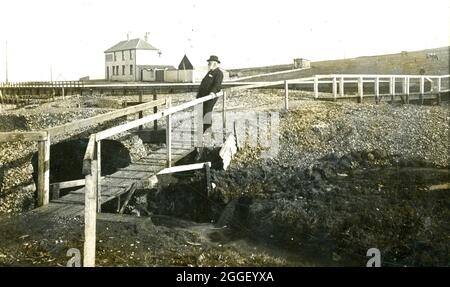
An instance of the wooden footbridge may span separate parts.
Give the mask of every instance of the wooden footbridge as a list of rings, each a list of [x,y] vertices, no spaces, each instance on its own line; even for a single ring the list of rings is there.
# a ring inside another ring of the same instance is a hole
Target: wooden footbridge
[[[16,141],[21,140],[38,142],[38,206],[44,206],[48,204],[51,190],[53,202],[58,203],[83,203],[83,188],[59,199],[59,189],[85,186],[85,180],[77,180],[49,185],[49,160],[51,141],[53,137],[101,124],[115,119],[138,113],[140,119],[105,130],[91,136],[90,145],[91,150],[87,155],[97,154],[91,149],[95,141],[96,150],[101,150],[101,140],[106,139],[123,132],[136,128],[142,130],[143,125],[153,121],[156,130],[158,120],[165,118],[167,123],[166,132],[166,147],[154,152],[146,159],[133,163],[127,168],[121,170],[103,179],[98,178],[98,190],[104,191],[99,198],[98,205],[118,197],[127,192],[131,185],[132,181],[124,181],[125,178],[145,178],[173,165],[173,163],[192,151],[196,147],[203,145],[202,139],[198,132],[203,128],[193,126],[191,131],[192,137],[189,144],[172,142],[171,129],[171,122],[173,114],[201,105],[205,101],[222,96],[222,94],[197,99],[177,106],[171,106],[171,96],[166,94],[164,99],[158,99],[154,89],[169,86],[182,88],[195,87],[196,84],[169,84],[165,83],[153,84],[144,83],[108,84],[73,82],[29,82],[0,84],[0,90],[7,91],[34,89],[62,89],[62,95],[65,89],[98,89],[125,90],[130,89],[138,92],[141,102],[143,91],[150,91],[154,92],[153,101],[142,103],[115,111],[40,131],[30,132],[14,132],[0,133],[0,142]],[[397,98],[408,104],[411,97],[415,96],[422,101],[435,98],[439,104],[441,95],[450,91],[449,75],[317,75],[313,77],[281,81],[246,83],[226,83],[232,88],[225,88],[223,95],[223,109],[222,114],[224,132],[226,128],[226,93],[231,93],[253,88],[262,88],[285,87],[284,109],[289,109],[289,89],[297,89],[310,88],[313,92],[313,99],[332,99],[336,100],[349,97],[357,97],[361,100],[373,97],[376,103],[386,100],[394,103]],[[356,85],[356,94],[350,95],[345,93],[345,88],[352,90],[352,85]],[[142,112],[153,110],[153,114],[144,117]],[[99,173],[101,173],[101,159],[97,158]],[[372,95],[366,92],[372,88]],[[197,116],[197,124],[201,121]]]
[[[190,153],[197,147],[203,146],[203,123],[200,109],[195,110],[207,101],[221,97],[223,102],[222,106],[223,132],[224,145],[220,153],[222,157],[231,157],[235,152],[234,144],[235,138],[233,134],[227,134],[226,119],[226,102],[227,94],[253,88],[284,87],[285,91],[284,110],[289,108],[289,86],[311,85],[316,99],[320,99],[319,85],[331,85],[331,93],[333,100],[344,96],[344,84],[357,83],[357,95],[362,100],[368,84],[373,85],[375,102],[379,103],[382,98],[388,96],[392,102],[397,95],[396,79],[402,79],[400,95],[411,96],[409,79],[418,79],[418,96],[423,100],[425,95],[433,96],[440,101],[440,94],[449,92],[449,75],[441,76],[341,75],[324,75],[303,79],[238,85],[226,89],[222,92],[172,106],[171,95],[166,95],[164,99],[155,99],[151,101],[64,125],[33,132],[18,132],[0,133],[0,142],[15,141],[38,141],[38,180],[37,187],[39,208],[32,211],[37,217],[46,216],[54,216],[71,217],[84,214],[85,232],[84,266],[95,266],[95,239],[96,213],[101,211],[102,204],[117,199],[117,211],[122,212],[136,188],[148,188],[154,186],[157,181],[156,175],[166,173],[198,169],[209,170],[210,163],[204,163],[181,166],[174,166],[176,162]],[[101,141],[135,129],[142,130],[143,125],[165,119],[166,145],[110,175],[102,176]],[[51,184],[49,182],[51,137],[94,126],[119,118],[138,113],[138,119],[104,129],[90,136],[83,162],[84,179]],[[194,124],[190,132],[192,136],[191,140],[178,142],[173,140],[172,127],[173,115],[194,108],[192,121]],[[80,187],[61,198],[59,195],[60,189]],[[380,93],[380,86],[383,82],[388,84],[387,96]],[[144,116],[143,112],[149,110],[154,112]],[[52,201],[49,200],[52,193]]]
[[[195,147],[203,146],[203,134],[198,132],[203,130],[201,115],[201,110],[196,109],[191,117],[182,120],[192,122],[189,141],[184,137],[173,135],[179,131],[173,129],[172,122],[173,114],[199,105],[208,100],[221,96],[225,102],[226,97],[225,92],[220,93],[172,107],[170,95],[165,98],[102,114],[75,122],[49,128],[43,131],[29,132],[16,132],[0,133],[0,142],[17,141],[38,141],[38,205],[41,213],[55,213],[59,216],[73,216],[82,214],[84,210],[85,196],[85,190],[90,181],[83,179],[50,184],[50,156],[51,138],[59,136],[82,129],[102,124],[111,120],[138,113],[138,119],[121,125],[112,127],[91,135],[83,168],[83,173],[92,173],[95,169],[96,179],[97,205],[100,212],[102,204],[118,198],[118,211],[122,209],[120,197],[131,190],[134,183],[139,182],[148,186],[153,184],[154,175],[164,173],[204,168],[205,164],[198,164],[188,165],[182,168],[174,167],[175,163],[190,153],[194,151]],[[128,131],[141,133],[146,131],[142,128],[146,123],[154,122],[157,128],[157,121],[165,118],[166,142],[162,148],[152,151],[146,157],[131,162],[126,168],[121,168],[113,174],[101,177],[101,141],[118,135]],[[79,187],[81,188],[71,192],[64,196],[60,197],[60,190]],[[154,109],[152,114],[144,117],[143,112]],[[96,162],[96,166],[92,167],[89,163],[91,160]],[[165,106],[162,110],[160,106]]]

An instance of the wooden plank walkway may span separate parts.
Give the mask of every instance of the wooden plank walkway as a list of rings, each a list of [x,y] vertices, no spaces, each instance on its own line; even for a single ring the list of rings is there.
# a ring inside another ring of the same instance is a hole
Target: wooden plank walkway
[[[149,178],[166,168],[167,150],[165,146],[161,148],[153,151],[145,157],[133,162],[125,168],[119,168],[115,173],[105,176],[101,183],[101,204],[111,201],[128,192],[133,183]],[[30,214],[36,214],[44,220],[47,218],[64,218],[84,215],[85,201],[85,188],[81,187],[55,200],[50,201],[48,205],[45,205],[31,211]],[[174,122],[178,122],[177,126],[173,126],[172,135],[173,136],[171,151],[172,167],[178,161],[195,150],[195,143],[193,139],[197,129],[191,126],[194,121],[193,116],[180,116],[178,115],[173,117]],[[135,134],[141,134],[152,129],[135,130]],[[214,113],[213,116],[219,122],[220,113]]]
[[[124,168],[120,168],[117,172],[107,176],[101,181],[101,202],[102,204],[119,197],[127,192],[133,183],[137,181],[149,178],[165,168],[166,168],[166,154],[167,150],[165,147],[152,152],[146,157],[132,163],[128,166]],[[84,186],[82,188],[72,191],[68,194],[58,199],[52,201],[47,205],[31,211],[39,216],[74,217],[78,215],[83,215],[85,201]],[[184,145],[172,146],[172,165],[193,151],[195,147]]]

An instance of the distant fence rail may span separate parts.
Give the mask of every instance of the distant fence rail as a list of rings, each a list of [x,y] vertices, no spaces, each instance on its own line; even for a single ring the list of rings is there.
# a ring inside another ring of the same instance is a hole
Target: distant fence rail
[[[440,94],[445,93],[450,91],[450,75],[415,75],[369,74],[332,74],[328,75],[317,75],[313,77],[289,80],[285,81],[287,91],[289,85],[306,85],[312,88],[316,100],[324,97],[330,97],[336,100],[340,98],[344,98],[350,96],[345,92],[349,84],[356,84],[357,97],[362,101],[365,96],[369,95],[374,97],[378,103],[382,96],[390,95],[393,102],[396,96],[405,97],[404,102],[408,104],[410,95],[419,95],[421,100],[423,100],[423,96],[429,94],[437,95],[438,101],[440,101]],[[381,93],[380,86],[386,87],[386,93]],[[320,93],[320,87],[325,88],[325,95]],[[364,92],[368,90],[372,91],[370,94]],[[413,87],[417,91],[412,91]]]
[[[85,84],[84,82],[80,81],[34,81],[30,82],[4,82],[0,83],[0,88],[83,88]]]
[[[0,88],[81,88],[100,89],[117,88],[121,89],[132,88],[168,88],[181,87],[179,88],[188,87],[198,87],[200,84],[200,82],[187,83],[170,83],[164,82],[160,83],[152,82],[96,82],[74,81],[35,81],[31,82],[0,82]],[[246,82],[224,81],[222,85],[225,87],[230,86],[239,86],[251,84],[251,82]]]

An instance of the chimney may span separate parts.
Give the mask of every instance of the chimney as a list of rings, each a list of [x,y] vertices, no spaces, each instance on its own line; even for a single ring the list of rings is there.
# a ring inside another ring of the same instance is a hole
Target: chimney
[[[146,32],[144,36],[144,39],[147,43],[148,41],[148,36],[149,32]]]

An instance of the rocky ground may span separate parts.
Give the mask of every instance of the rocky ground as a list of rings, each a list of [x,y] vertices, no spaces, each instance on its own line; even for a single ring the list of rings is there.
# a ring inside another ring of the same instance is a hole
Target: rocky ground
[[[303,260],[314,258],[316,264],[364,266],[367,261],[366,253],[369,248],[375,247],[381,250],[384,266],[446,266],[450,263],[448,238],[450,233],[447,222],[450,217],[448,189],[449,177],[448,147],[449,143],[449,114],[446,106],[401,106],[322,102],[298,100],[293,111],[280,113],[280,132],[278,154],[270,158],[263,156],[264,148],[251,142],[238,153],[229,170],[211,172],[215,190],[207,203],[199,193],[200,187],[195,188],[191,178],[186,182],[181,180],[161,190],[141,194],[135,204],[145,214],[167,214],[191,220],[212,220],[218,229],[208,233],[209,239],[226,245],[243,239],[278,247],[300,255]],[[270,103],[263,92],[258,99],[262,110],[275,110],[280,101],[280,96]],[[242,95],[230,99],[231,105],[242,99]],[[206,206],[210,207],[207,211],[201,210]]]
[[[96,266],[253,266],[272,265],[279,266],[290,265],[284,257],[274,256],[261,247],[236,248],[231,245],[227,246],[213,242],[204,236],[213,227],[207,224],[197,224],[193,222],[161,217],[147,217],[123,216],[119,218],[103,213],[97,221],[97,237]],[[38,225],[32,225],[23,219],[17,220],[13,219],[0,225],[7,232],[2,233],[2,245],[0,249],[0,266],[65,266],[71,257],[66,254],[71,247],[83,251],[83,230],[82,217],[63,219],[45,219]],[[47,225],[43,230],[41,223]]]
[[[283,101],[282,90],[249,91],[229,96],[227,105],[230,110],[244,111],[279,112],[279,138],[277,151],[270,159],[264,156],[264,147],[253,144],[242,147],[227,171],[212,170],[214,189],[207,202],[202,196],[204,181],[202,173],[177,178],[156,190],[139,191],[126,212],[136,214],[137,209],[142,217],[103,215],[98,227],[98,251],[97,264],[101,266],[333,266],[365,266],[367,249],[374,247],[380,248],[384,266],[450,265],[449,242],[450,197],[448,192],[449,174],[449,115],[447,106],[381,105],[346,103],[318,102],[302,98],[300,93],[291,93],[290,112],[280,112]],[[0,252],[0,265],[37,265],[64,266],[68,258],[65,253],[69,247],[82,248],[82,218],[60,219],[44,219],[38,224],[27,221],[25,217],[16,217],[0,221],[0,228],[4,230]],[[216,108],[221,111],[220,100]]]
[[[449,179],[449,115],[447,107],[371,105],[304,101],[295,110],[281,116],[281,133],[277,157],[268,159],[261,156],[262,149],[257,146],[245,148],[239,152],[229,171],[214,173],[218,202],[227,203],[225,211],[219,218],[219,224],[231,225],[228,235],[244,232],[245,236],[286,247],[291,251],[302,252],[305,248],[341,264],[361,266],[367,261],[366,252],[371,247],[380,248],[385,266],[400,266],[433,265],[446,266],[450,265],[449,242],[450,230],[447,223],[450,218],[448,185]],[[434,184],[447,183],[440,189],[429,188]]]

